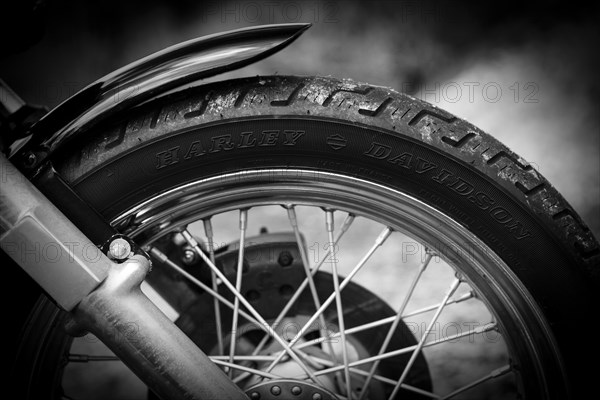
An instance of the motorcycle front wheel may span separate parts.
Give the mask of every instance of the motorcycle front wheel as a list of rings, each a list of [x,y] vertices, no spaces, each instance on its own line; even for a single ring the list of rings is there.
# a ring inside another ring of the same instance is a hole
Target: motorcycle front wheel
[[[120,231],[134,239],[156,257],[145,287],[175,322],[252,398],[276,398],[275,385],[288,398],[308,393],[352,399],[455,398],[495,398],[562,399],[587,394],[595,376],[581,360],[598,346],[582,342],[582,327],[592,314],[598,279],[599,246],[588,229],[557,191],[529,164],[483,131],[429,104],[388,89],[333,78],[257,77],[204,85],[157,99],[101,126],[54,158],[55,166],[74,188]],[[35,306],[21,333],[13,383],[26,398],[117,398],[97,372],[83,389],[75,364],[117,362],[113,357],[77,353],[77,348],[89,348],[64,334],[65,315],[44,297]],[[201,250],[249,302],[241,306],[210,267],[196,257]],[[290,360],[277,339],[283,338],[301,357]],[[275,328],[270,337],[260,327],[264,321]],[[191,236],[201,244],[195,249]]]

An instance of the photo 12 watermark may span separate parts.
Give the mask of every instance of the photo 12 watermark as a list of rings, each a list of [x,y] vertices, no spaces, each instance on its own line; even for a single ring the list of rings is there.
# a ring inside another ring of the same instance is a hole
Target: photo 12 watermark
[[[539,97],[540,87],[536,82],[530,81],[523,82],[515,81],[508,85],[493,81],[482,82],[476,81],[460,81],[438,82],[430,82],[423,84],[408,81],[401,84],[401,91],[409,94],[431,103],[456,103],[463,102],[474,103],[478,102],[497,103],[504,99],[516,103],[540,103]]]

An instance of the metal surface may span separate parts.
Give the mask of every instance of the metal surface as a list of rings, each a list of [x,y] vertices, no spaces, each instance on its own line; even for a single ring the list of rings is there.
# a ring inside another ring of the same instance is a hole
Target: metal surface
[[[0,244],[3,250],[18,264],[64,309],[71,310],[83,298],[98,286],[106,276],[111,263],[109,259],[35,187],[10,163],[4,155],[0,153]]]
[[[31,137],[27,144],[19,143],[19,148],[11,148],[11,158],[18,152],[22,159],[30,150],[38,153],[38,165],[45,157],[67,141],[101,121],[117,113],[170,90],[200,79],[210,77],[226,71],[236,69],[266,57],[280,50],[288,45],[310,26],[309,24],[275,24],[235,30],[202,37],[175,45],[141,59],[97,80],[55,108],[31,128]]]
[[[178,328],[142,293],[140,286],[150,268],[149,260],[141,256],[135,255],[122,264],[113,264],[106,279],[98,289],[86,296],[72,313],[77,327],[91,332],[106,345],[161,398],[170,400],[213,399],[247,399],[246,395]]]

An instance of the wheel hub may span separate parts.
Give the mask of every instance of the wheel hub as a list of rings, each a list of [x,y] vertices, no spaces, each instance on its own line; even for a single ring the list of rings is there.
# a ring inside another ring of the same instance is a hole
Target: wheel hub
[[[307,381],[302,381],[289,379],[281,379],[266,382],[255,385],[247,390],[246,393],[251,400],[278,400],[283,399],[306,400],[337,400],[336,395],[322,387],[311,383]]]

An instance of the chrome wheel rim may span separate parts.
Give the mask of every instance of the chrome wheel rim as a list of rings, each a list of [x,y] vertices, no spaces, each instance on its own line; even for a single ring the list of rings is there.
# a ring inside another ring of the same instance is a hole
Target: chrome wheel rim
[[[200,180],[157,195],[115,218],[112,224],[151,250],[156,240],[180,230],[197,221],[208,221],[214,216],[240,210],[240,220],[249,218],[247,210],[270,206],[284,206],[290,219],[290,211],[311,206],[323,215],[323,230],[334,214],[353,215],[371,220],[383,227],[382,235],[399,234],[413,239],[453,268],[457,275],[445,297],[437,300],[441,308],[429,310],[443,312],[445,302],[457,300],[452,296],[459,285],[467,285],[492,315],[491,325],[483,325],[471,334],[477,334],[497,328],[506,344],[508,363],[492,371],[483,372],[479,378],[443,391],[421,393],[429,398],[451,398],[503,375],[513,374],[517,393],[527,392],[523,384],[523,376],[518,371],[524,363],[533,367],[537,386],[544,388],[547,382],[539,353],[539,334],[543,335],[545,341],[554,346],[553,339],[538,307],[512,271],[491,249],[464,227],[446,215],[413,197],[385,186],[348,176],[307,170],[272,169],[239,172]],[[365,375],[347,366],[353,362],[342,356],[337,368],[346,376],[342,381],[352,380],[351,373]],[[401,375],[396,381],[389,379],[387,384],[394,387],[390,398],[406,390],[419,393],[415,388],[404,388]],[[435,342],[422,335],[417,350],[435,346]],[[335,228],[327,232],[329,244],[336,243]],[[367,368],[367,379],[385,380],[374,372]],[[215,362],[229,368],[231,363],[223,360],[225,353],[220,357],[214,357]],[[349,397],[358,399],[367,398],[365,394],[355,392]],[[521,327],[519,335],[510,334],[511,328]],[[523,348],[528,349],[527,362],[522,361]],[[371,367],[378,361],[376,356],[372,361],[362,364]],[[269,379],[269,371],[262,370],[264,379]],[[238,314],[243,307],[238,303],[234,308]],[[337,395],[348,397],[342,388]],[[245,227],[239,236],[242,241],[245,236]],[[432,258],[427,256],[423,271]],[[553,357],[560,360],[555,346]],[[523,316],[522,309],[526,309],[530,312]],[[340,304],[337,297],[331,304]],[[205,256],[210,260],[210,255],[205,250]]]

